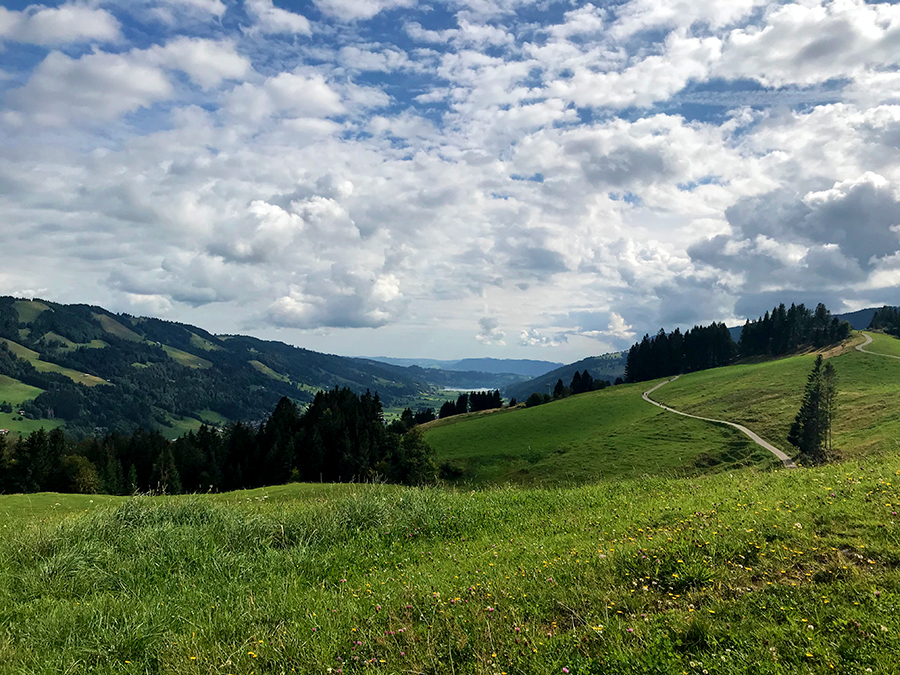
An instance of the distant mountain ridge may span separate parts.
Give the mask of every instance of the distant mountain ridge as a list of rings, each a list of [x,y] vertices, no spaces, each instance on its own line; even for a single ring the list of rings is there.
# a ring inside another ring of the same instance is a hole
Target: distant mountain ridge
[[[540,376],[565,364],[541,360],[519,359],[469,358],[458,360],[447,360],[383,357],[365,357],[370,361],[375,361],[404,367],[417,366],[422,368],[464,372],[477,372],[495,374],[512,374],[531,378]]]
[[[619,377],[624,377],[627,352],[615,352],[598,356],[588,357],[579,361],[559,367],[539,377],[520,383],[509,385],[503,391],[504,396],[522,401],[534,392],[549,393],[558,380],[562,380],[565,386],[569,385],[576,371],[581,372],[588,370],[594,380],[608,380],[611,384]]]
[[[75,435],[108,431],[129,433],[138,428],[158,429],[177,434],[202,423],[253,422],[264,419],[283,395],[301,404],[310,402],[318,390],[345,386],[359,393],[370,390],[388,404],[442,388],[426,379],[427,372],[412,371],[340,356],[324,354],[281,343],[244,336],[217,336],[197,326],[109,312],[102,307],[0,297],[0,398],[0,427],[15,429],[17,424],[45,420],[48,426],[64,426]],[[22,417],[2,410],[13,407],[26,413]]]

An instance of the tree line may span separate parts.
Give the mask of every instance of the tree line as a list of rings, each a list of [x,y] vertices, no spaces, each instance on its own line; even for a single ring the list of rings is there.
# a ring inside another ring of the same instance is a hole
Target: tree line
[[[663,328],[652,338],[647,334],[630,348],[626,362],[625,377],[626,382],[637,382],[726,365],[734,360],[737,350],[729,330],[724,323],[713,323],[708,326],[695,326],[683,334],[677,328],[669,334]]]
[[[225,491],[298,481],[350,482],[376,479],[405,484],[431,483],[438,477],[433,452],[416,428],[402,435],[385,426],[380,398],[367,392],[359,396],[347,387],[318,393],[303,413],[288,397],[280,400],[267,420],[256,428],[239,422],[222,429],[204,426],[170,442],[157,431],[139,430],[131,434],[110,434],[74,440],[58,429],[48,432],[41,429],[12,443],[0,435],[0,492],[48,491],[121,494],[140,492],[163,492],[167,493]]]
[[[491,391],[474,391],[460,394],[455,401],[446,401],[441,407],[438,414],[438,418],[442,419],[450,416],[467,413],[501,408],[503,404],[499,390]]]
[[[553,394],[534,392],[526,399],[525,406],[529,408],[573,395],[603,389],[612,385],[607,381],[600,379],[594,379],[587,369],[582,372],[576,370],[568,387],[564,385],[562,378],[558,379],[553,389]]]
[[[736,359],[764,355],[783,355],[807,346],[819,348],[839,342],[850,336],[851,325],[833,316],[823,303],[818,304],[815,310],[808,309],[803,304],[786,307],[783,303],[752,322],[748,320],[743,327],[739,342],[735,343],[728,328],[722,323],[713,323],[708,326],[695,326],[683,335],[677,327],[671,334],[662,329],[652,338],[648,334],[630,348],[626,363],[625,381],[638,382],[727,365]]]
[[[771,312],[767,312],[755,322],[746,321],[742,331],[739,346],[739,352],[742,357],[761,355],[782,355],[795,351],[804,346],[812,346],[818,348],[837,343],[849,337],[851,330],[850,324],[832,315],[823,303],[819,303],[813,311],[802,305],[792,305],[788,308],[782,303]]]
[[[868,329],[875,330],[880,330],[900,338],[900,308],[886,306],[876,311],[870,324]]]

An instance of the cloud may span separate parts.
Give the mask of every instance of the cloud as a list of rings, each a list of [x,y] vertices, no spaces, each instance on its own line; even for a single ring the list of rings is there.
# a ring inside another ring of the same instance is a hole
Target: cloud
[[[159,68],[141,63],[130,55],[98,52],[75,59],[54,50],[41,63],[24,86],[10,93],[10,97],[16,110],[28,115],[30,119],[39,123],[61,126],[72,120],[86,120],[109,121],[121,115],[169,98],[173,95],[173,88],[167,77]]]
[[[623,346],[646,331],[738,318],[739,310],[777,297],[814,297],[852,308],[887,300],[900,282],[900,82],[897,78],[897,6],[885,3],[642,0],[540,9],[526,0],[471,0],[434,9],[409,2],[323,2],[294,15],[283,2],[251,0],[242,7],[212,0],[61,4],[107,12],[117,24],[114,38],[90,37],[82,22],[37,48],[17,42],[26,20],[44,9],[0,13],[5,54],[0,131],[0,194],[1,248],[18,252],[4,261],[3,287],[48,289],[47,296],[163,314],[229,332],[247,330],[329,351],[361,353],[354,328],[368,327],[373,351],[421,350],[445,357],[496,344],[505,355],[526,357],[549,345],[561,361]]]
[[[252,122],[276,115],[288,117],[326,117],[343,113],[345,109],[340,96],[325,80],[323,76],[318,74],[306,75],[283,72],[275,76],[268,78],[261,84],[244,83],[236,88],[226,96],[225,107],[234,116]]]
[[[216,87],[224,80],[236,80],[244,78],[252,69],[249,59],[237,53],[234,43],[230,41],[216,41],[207,39],[182,37],[169,42],[163,47],[153,47],[146,52],[147,62],[162,65],[169,68],[183,71],[197,84],[206,89]]]
[[[120,39],[120,24],[116,18],[106,10],[79,5],[67,4],[54,8],[32,4],[22,11],[13,11],[0,7],[0,37],[20,42],[44,46],[52,46],[85,41],[112,42]]]
[[[307,18],[299,14],[288,11],[275,6],[272,0],[247,0],[245,4],[248,14],[256,20],[253,28],[267,34],[277,34],[281,33],[309,35],[312,33],[310,22]]]
[[[158,16],[168,21],[176,21],[173,12],[179,12],[208,17],[222,17],[228,8],[222,0],[158,0],[158,7],[154,8]]]
[[[757,8],[767,4],[766,0],[714,0],[700,3],[689,0],[633,0],[623,6],[611,31],[618,38],[627,38],[639,32],[663,27],[676,28],[688,28],[698,23],[705,24],[713,29],[721,29],[747,17]]]
[[[274,326],[297,328],[316,328],[320,327],[343,328],[380,327],[394,319],[404,306],[398,279],[392,275],[368,276],[335,266],[328,274],[308,280],[304,288],[292,286],[289,293],[273,302],[268,309],[265,319]]]
[[[571,76],[557,78],[548,83],[546,89],[548,95],[566,100],[582,107],[599,107],[624,108],[632,106],[647,107],[659,101],[665,100],[682,89],[691,79],[704,79],[720,56],[721,42],[717,37],[699,38],[689,36],[685,33],[673,32],[666,40],[664,51],[660,54],[640,58],[623,69],[604,68],[601,62],[597,68],[585,67],[583,63],[572,69],[569,61],[582,60],[583,55],[579,54],[573,59],[560,62],[558,67],[562,70],[571,69]]]
[[[415,5],[417,0],[314,0],[316,6],[323,13],[343,21],[353,21],[370,19],[381,12],[397,8],[407,8]]]
[[[538,330],[532,328],[520,331],[519,342],[520,346],[536,347],[557,347],[564,344],[568,341],[566,334],[561,332],[556,333],[551,336],[541,334]]]
[[[493,317],[482,317],[479,321],[479,331],[475,337],[478,342],[485,345],[496,346],[502,346],[506,344],[505,339],[506,332],[499,330],[499,320]]]
[[[628,325],[621,315],[615,312],[610,312],[610,319],[608,328],[604,335],[625,340],[632,339],[635,335],[631,325]]]
[[[870,4],[860,0],[811,1],[773,6],[767,14],[764,27],[752,26],[735,29],[731,32],[715,73],[727,77],[745,77],[754,79],[768,86],[781,86],[792,83],[809,84],[845,77],[854,77],[870,67],[891,67],[897,65],[900,41],[900,6],[888,4]]]

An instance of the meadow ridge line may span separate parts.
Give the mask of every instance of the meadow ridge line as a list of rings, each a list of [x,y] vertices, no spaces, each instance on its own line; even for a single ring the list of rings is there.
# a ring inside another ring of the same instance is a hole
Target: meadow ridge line
[[[708,422],[727,425],[739,430],[747,436],[754,442],[773,454],[780,460],[786,468],[797,468],[797,466],[791,458],[780,450],[763,439],[755,433],[742,425],[729,421],[707,418],[679,411],[659,403],[651,399],[649,395],[666,384],[678,379],[680,375],[674,377],[659,384],[642,393],[642,398],[646,401],[662,409],[676,414],[695,419]]]
[[[866,340],[865,342],[860,345],[856,345],[856,350],[869,354],[874,355],[880,356],[888,358],[900,359],[900,356],[891,355],[874,352],[865,349],[863,348],[867,346],[873,342],[872,337],[866,333],[862,333]]]

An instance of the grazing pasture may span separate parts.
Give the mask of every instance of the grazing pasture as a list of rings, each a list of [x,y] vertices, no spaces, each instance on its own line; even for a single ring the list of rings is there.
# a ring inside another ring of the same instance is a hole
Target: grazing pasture
[[[294,485],[221,495],[120,498],[45,494],[0,496],[0,669],[5,672],[186,673],[556,673],[724,673],[894,672],[900,641],[900,528],[896,525],[900,460],[888,458],[795,471],[746,469],[702,477],[629,479],[567,489],[498,488],[470,491],[367,485]]]

